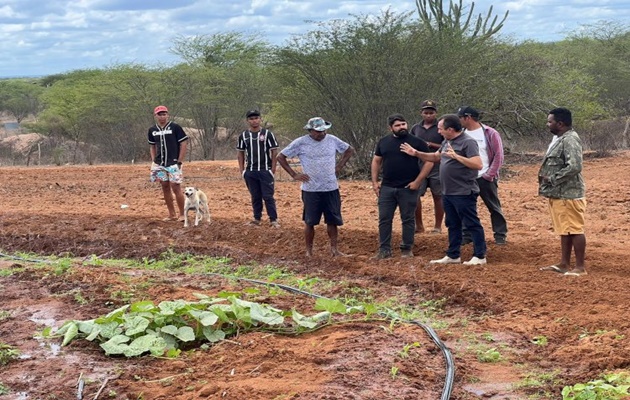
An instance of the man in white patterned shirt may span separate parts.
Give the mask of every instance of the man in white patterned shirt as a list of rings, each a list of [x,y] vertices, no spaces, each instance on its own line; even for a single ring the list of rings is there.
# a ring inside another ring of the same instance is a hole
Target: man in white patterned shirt
[[[319,224],[322,214],[327,227],[327,231],[330,241],[331,256],[339,256],[343,255],[338,249],[338,226],[344,225],[341,214],[341,201],[337,176],[348,160],[354,153],[354,148],[334,135],[327,134],[327,130],[331,128],[332,124],[319,117],[310,118],[304,128],[310,133],[296,139],[281,151],[277,158],[279,163],[289,174],[294,179],[301,182],[302,200],[304,205],[303,218],[305,225],[304,231],[306,248],[306,256],[312,256],[315,231],[314,227]],[[302,168],[302,172],[297,172],[289,165],[287,158],[299,158]],[[341,153],[341,157],[337,163],[336,157],[337,153]]]

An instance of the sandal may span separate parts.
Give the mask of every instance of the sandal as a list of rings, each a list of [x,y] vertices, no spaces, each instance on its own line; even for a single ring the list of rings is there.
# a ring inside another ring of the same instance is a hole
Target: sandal
[[[565,274],[567,271],[556,265],[550,265],[552,266],[538,268],[541,271],[550,271],[554,272],[561,273]]]
[[[587,272],[584,270],[574,270],[576,269],[565,272],[564,272],[563,276],[578,276],[587,275]]]
[[[177,217],[167,217],[162,220],[162,221],[167,222],[177,221]]]

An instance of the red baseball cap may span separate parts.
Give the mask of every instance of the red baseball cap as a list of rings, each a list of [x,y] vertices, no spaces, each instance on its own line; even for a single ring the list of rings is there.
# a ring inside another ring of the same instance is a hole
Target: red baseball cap
[[[168,110],[166,106],[161,105],[156,107],[155,107],[154,111],[154,115],[156,115],[160,112],[168,112]]]

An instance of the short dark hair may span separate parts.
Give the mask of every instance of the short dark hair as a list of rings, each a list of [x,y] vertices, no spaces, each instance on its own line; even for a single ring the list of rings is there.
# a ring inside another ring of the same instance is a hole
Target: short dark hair
[[[407,122],[405,118],[400,114],[393,114],[388,117],[388,126],[391,127],[397,121]]]
[[[453,128],[454,130],[458,132],[462,130],[462,125],[459,116],[456,114],[446,114],[439,118],[443,121],[443,127],[444,129]]]
[[[572,126],[572,116],[571,111],[566,108],[555,108],[550,111],[549,110],[549,114],[554,116],[554,120],[557,122],[562,122],[565,126],[570,127]]]

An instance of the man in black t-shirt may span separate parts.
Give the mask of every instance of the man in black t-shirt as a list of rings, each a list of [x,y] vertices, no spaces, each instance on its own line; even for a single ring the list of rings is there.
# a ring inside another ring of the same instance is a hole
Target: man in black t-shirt
[[[256,110],[251,110],[246,113],[249,129],[242,132],[238,139],[237,148],[237,157],[240,171],[250,193],[253,211],[253,220],[247,225],[258,226],[261,222],[263,207],[263,200],[272,227],[280,228],[274,196],[274,176],[276,169],[276,156],[278,144],[273,133],[267,129],[261,128],[261,121],[260,112]]]
[[[154,110],[154,115],[157,123],[148,129],[148,139],[152,161],[150,182],[160,181],[164,197],[169,214],[165,221],[175,221],[178,217],[174,205],[173,194],[179,210],[179,219],[183,222],[185,197],[181,189],[183,178],[181,166],[186,154],[188,138],[181,126],[169,120],[168,109],[164,106],[157,106]]]
[[[371,175],[373,188],[378,199],[379,221],[379,250],[374,259],[383,259],[391,257],[391,242],[393,218],[396,209],[398,206],[402,222],[402,230],[401,257],[413,257],[412,249],[414,244],[415,214],[419,188],[422,180],[428,175],[433,166],[433,162],[425,162],[421,169],[416,157],[411,156],[401,151],[401,145],[406,142],[413,148],[422,152],[429,152],[430,150],[425,141],[409,134],[407,122],[402,115],[396,114],[388,117],[388,123],[391,134],[380,139],[376,147],[371,166]],[[379,184],[379,173],[382,168],[382,182]]]

